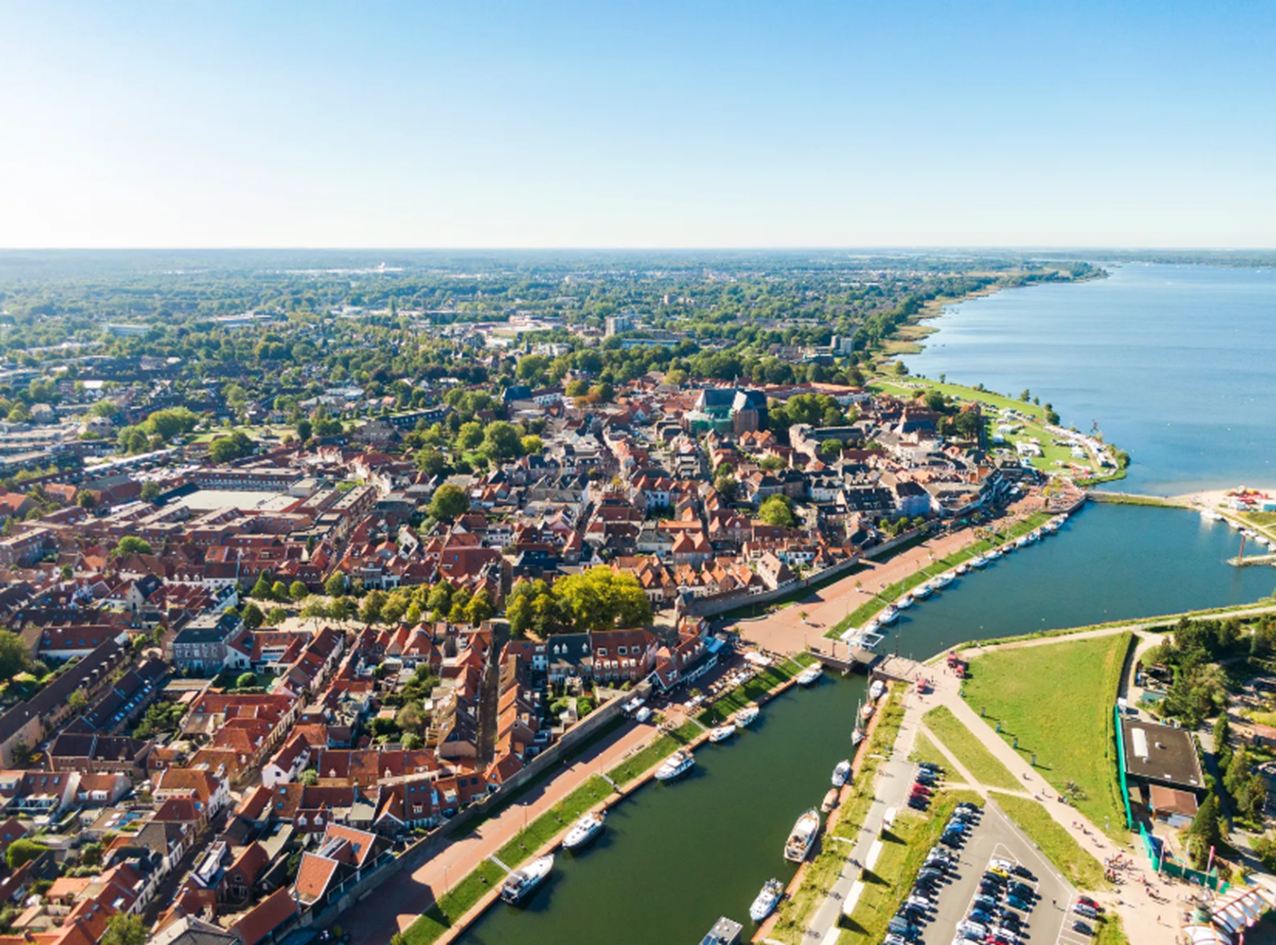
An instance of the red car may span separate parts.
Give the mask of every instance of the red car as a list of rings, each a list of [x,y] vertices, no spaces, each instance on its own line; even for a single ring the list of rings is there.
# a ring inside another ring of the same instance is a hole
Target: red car
[[[912,795],[919,795],[929,797],[932,795],[931,789],[924,785],[918,783],[913,786],[912,791]]]
[[[1077,896],[1077,902],[1097,911],[1101,910],[1102,906],[1098,902],[1091,898],[1086,896]]]

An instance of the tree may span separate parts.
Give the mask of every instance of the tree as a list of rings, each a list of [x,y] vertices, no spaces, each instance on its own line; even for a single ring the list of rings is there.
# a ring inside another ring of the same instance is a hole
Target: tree
[[[1219,715],[1213,728],[1214,750],[1216,754],[1228,745],[1230,738],[1230,722],[1226,710]]]
[[[515,374],[518,379],[530,384],[538,384],[544,377],[549,367],[550,360],[547,356],[534,354],[525,356],[518,361]]]
[[[156,481],[148,480],[143,485],[141,491],[141,499],[144,501],[152,502],[160,495],[161,491],[160,487]]]
[[[786,495],[776,494],[766,499],[759,508],[759,518],[768,524],[775,526],[792,527],[796,521],[792,511],[791,502]]]
[[[126,536],[121,538],[112,552],[112,556],[121,557],[132,554],[139,554],[148,555],[153,554],[152,546],[146,541],[136,536]]]
[[[260,608],[254,602],[250,601],[244,605],[241,611],[240,616],[246,626],[252,629],[257,629],[264,623],[265,619],[264,615]]]
[[[18,635],[6,630],[0,630],[0,677],[6,680],[10,679],[24,669],[27,663],[27,651]]]
[[[515,427],[506,421],[497,421],[488,425],[485,431],[481,451],[495,461],[505,461],[514,459],[522,455],[521,439]]]
[[[404,616],[408,608],[407,600],[402,595],[393,595],[388,598],[381,610],[381,620],[387,624],[397,624]]]
[[[715,489],[726,501],[730,502],[734,501],[738,493],[739,487],[739,482],[732,476],[728,475],[717,479],[714,484]]]
[[[81,490],[76,493],[76,504],[81,508],[87,511],[94,509],[96,505],[96,500],[91,492]]]
[[[281,581],[275,581],[271,586],[271,598],[276,601],[285,601],[289,599],[289,591],[288,586]]]
[[[487,591],[483,588],[475,594],[466,607],[465,614],[467,622],[473,625],[478,625],[492,617],[495,611],[494,606]]]
[[[141,919],[134,915],[120,913],[113,916],[108,921],[106,930],[99,940],[99,945],[145,945],[150,936],[146,926]]]
[[[446,458],[443,453],[436,449],[428,448],[421,448],[414,456],[416,466],[431,477],[437,476],[446,466]]]
[[[303,418],[296,422],[295,430],[300,441],[304,443],[310,439],[313,433],[313,425],[309,419]]]
[[[295,602],[300,602],[310,594],[305,584],[300,581],[294,581],[288,588],[288,596]]]
[[[329,615],[333,620],[340,621],[345,621],[350,619],[354,616],[358,609],[357,605],[354,600],[347,596],[343,595],[334,599],[329,609]]]
[[[313,786],[317,785],[319,780],[318,773],[314,768],[307,768],[300,773],[298,777],[298,783],[307,786]]]
[[[88,706],[88,699],[85,693],[82,689],[75,689],[69,696],[67,700],[67,705],[76,712],[80,712]],[[138,637],[139,640],[145,641],[145,637]]]
[[[954,425],[959,434],[966,439],[977,439],[982,423],[981,415],[976,410],[964,410],[955,417]]]
[[[635,575],[630,572],[617,572],[607,567],[596,567],[558,579],[552,587],[552,594],[559,612],[576,632],[641,626],[650,622],[651,616],[650,602]]]
[[[387,596],[385,592],[380,590],[373,590],[367,594],[362,603],[359,614],[361,620],[368,624],[379,623],[382,618],[382,611],[387,601]]]
[[[843,449],[843,442],[837,439],[830,439],[822,442],[819,447],[819,456],[826,458],[833,458],[839,456]]]
[[[259,600],[267,600],[271,599],[273,594],[272,583],[270,579],[270,575],[268,571],[262,571],[249,593],[250,596]]]
[[[531,455],[538,454],[543,451],[544,447],[543,441],[540,436],[532,435],[521,437],[520,446],[522,455]]]
[[[246,689],[255,688],[259,685],[256,675],[252,672],[244,672],[236,679],[236,689]]]
[[[1200,806],[1187,832],[1190,839],[1189,851],[1194,865],[1203,866],[1207,859],[1210,849],[1222,846],[1224,839],[1220,820],[1217,796],[1211,792]]]
[[[13,841],[6,850],[6,862],[10,870],[15,870],[24,864],[35,859],[48,850],[49,848],[25,837]]]
[[[338,572],[333,574],[326,580],[324,585],[325,593],[331,597],[338,597],[345,593],[347,585],[346,574]]]
[[[438,520],[451,522],[467,511],[469,507],[469,498],[461,487],[451,483],[444,483],[435,491],[428,508],[429,515]]]

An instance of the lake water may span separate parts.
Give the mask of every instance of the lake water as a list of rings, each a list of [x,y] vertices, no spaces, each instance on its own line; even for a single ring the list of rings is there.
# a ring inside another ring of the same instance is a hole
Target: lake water
[[[1066,423],[1088,432],[1096,419],[1106,439],[1129,452],[1133,460],[1127,478],[1111,488],[1170,495],[1241,484],[1276,487],[1276,271],[1197,266],[1128,265],[1110,268],[1112,277],[1079,284],[1054,284],[1011,290],[956,305],[928,324],[940,330],[925,340],[922,353],[903,358],[911,372],[933,378],[944,372],[948,379],[1017,396],[1025,388],[1054,406]]]
[[[1131,452],[1136,462],[1120,489],[1182,493],[1207,486],[1276,483],[1276,274],[1230,270],[1129,266],[1100,282],[1021,289],[968,303],[942,317],[925,353],[907,359],[910,370],[1016,394],[1027,386],[1082,429],[1096,418],[1109,439]],[[759,725],[730,744],[701,751],[694,777],[681,784],[649,786],[613,810],[600,843],[577,859],[560,853],[552,880],[521,910],[498,904],[459,940],[470,945],[646,945],[697,941],[720,914],[745,921],[750,901],[767,878],[793,875],[781,856],[782,843],[798,814],[822,799],[833,764],[848,753],[853,713],[866,681],[828,678],[815,690],[790,692],[766,707]],[[907,611],[882,646],[920,659],[967,640],[1253,601],[1276,588],[1276,569],[1234,569],[1225,563],[1239,548],[1235,531],[1186,511],[1093,504],[1072,517],[1058,534],[955,582],[945,591]]]

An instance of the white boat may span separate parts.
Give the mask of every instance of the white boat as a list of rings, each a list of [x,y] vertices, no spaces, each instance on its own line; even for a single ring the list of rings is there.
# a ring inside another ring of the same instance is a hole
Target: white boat
[[[913,606],[914,602],[914,597],[910,594],[906,594],[896,602],[896,610],[905,610]]]
[[[884,681],[877,679],[870,685],[869,694],[870,698],[875,701],[881,697],[884,693],[886,688]]]
[[[785,859],[795,862],[801,862],[805,860],[813,845],[820,828],[820,818],[818,812],[813,808],[806,811],[797,821],[785,844],[784,853]]]
[[[954,575],[950,572],[945,572],[935,579],[935,583],[939,589],[949,586],[954,580]],[[965,566],[963,565],[958,568],[958,573],[965,573],[960,569]]]
[[[779,902],[784,890],[783,884],[778,879],[771,879],[766,882],[752,904],[749,911],[750,917],[754,922],[761,922],[769,916]]]
[[[746,727],[752,724],[760,715],[760,707],[751,704],[743,708],[736,713],[734,721],[738,727]]]
[[[838,802],[839,792],[837,788],[831,788],[826,794],[821,806],[821,812],[826,814],[832,811]]]
[[[1029,542],[1026,536],[1021,536],[1015,543],[1015,547],[1019,548],[1023,548],[1027,546]]]
[[[831,778],[832,785],[839,788],[846,784],[847,780],[851,775],[851,762],[844,759],[835,766]]]
[[[1201,509],[1200,513],[1202,518],[1208,521],[1215,522],[1220,521],[1224,518],[1221,514],[1213,510],[1207,509]]]
[[[796,678],[796,683],[801,686],[809,686],[818,681],[822,673],[822,668],[818,663],[803,670]]]
[[[728,723],[710,730],[708,740],[712,743],[716,744],[730,739],[736,732],[736,727],[734,723]]]
[[[930,583],[925,583],[915,588],[913,592],[914,599],[923,600],[929,597],[934,591],[934,589]]]
[[[879,618],[879,625],[888,625],[894,622],[898,617],[898,611],[894,606],[889,606],[880,613]]]
[[[959,564],[955,571],[958,576],[963,576],[969,572],[970,566],[968,563],[964,562]]]
[[[584,847],[600,834],[605,822],[605,812],[601,811],[597,813],[587,813],[580,818],[567,833],[563,841],[563,848],[569,851],[574,851]]]
[[[970,560],[970,565],[975,568],[980,569],[984,568],[988,563],[987,559],[981,555]]]
[[[851,737],[852,745],[857,746],[864,740],[864,733],[860,728],[856,727],[853,731]]]
[[[661,781],[669,781],[680,777],[688,772],[695,764],[694,754],[685,749],[680,749],[672,755],[656,770],[654,777]]]
[[[551,871],[554,863],[554,854],[549,854],[535,860],[523,867],[510,873],[501,888],[500,898],[507,903],[518,904],[547,878]]]
[[[861,716],[866,720],[872,716],[875,707],[872,702],[867,702],[861,710]]]
[[[863,634],[870,634],[875,633],[879,630],[881,625],[879,620],[873,619],[868,622],[862,629]]]

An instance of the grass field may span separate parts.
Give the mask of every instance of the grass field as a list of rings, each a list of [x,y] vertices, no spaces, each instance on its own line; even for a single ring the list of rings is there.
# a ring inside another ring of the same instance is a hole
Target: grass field
[[[634,780],[701,734],[701,729],[696,723],[689,721],[679,728],[658,737],[653,743],[621,763],[608,772],[613,781],[623,787]]]
[[[777,686],[801,671],[791,661],[769,667],[748,682],[729,691],[700,713],[697,717],[702,724],[709,726],[718,725],[733,713],[765,695]]]
[[[606,780],[595,775],[547,812],[536,819],[497,852],[496,858],[511,868],[517,868],[540,847],[582,814],[609,796],[614,791]]]
[[[1032,647],[995,649],[972,660],[964,691],[969,706],[985,709],[988,725],[1002,724],[1002,737],[1011,744],[1017,736],[1020,754],[1027,760],[1035,753],[1042,775],[1061,793],[1073,782],[1084,794],[1075,798],[1077,808],[1097,826],[1118,840],[1126,837],[1124,809],[1118,786],[1113,710],[1126,655],[1134,637],[1129,633]]]
[[[506,873],[489,860],[484,860],[481,866],[469,874],[412,923],[403,934],[408,945],[429,945],[434,942],[483,897],[491,889],[503,882]]]
[[[994,792],[992,797],[1007,814],[1073,884],[1083,890],[1097,891],[1111,888],[1105,877],[1102,864],[1078,843],[1067,830],[1050,817],[1040,803],[1029,798],[1008,795]]]
[[[976,401],[1002,409],[1010,408],[1034,418],[1039,422],[1044,422],[1045,414],[1044,407],[988,391],[981,391],[966,386],[929,380],[919,377],[910,377],[902,381],[883,378],[874,378],[869,384],[870,390],[879,389],[910,400],[919,391],[938,390],[946,396],[955,397],[965,401]]]
[[[837,637],[849,627],[860,627],[891,602],[918,585],[984,552],[1033,530],[1052,517],[1045,513],[1036,513],[1000,532],[991,540],[982,539],[944,558],[930,564],[924,569],[888,586],[872,599],[859,607],[825,633],[826,638]]]
[[[966,769],[969,773],[986,786],[1002,788],[1008,790],[1020,790],[1021,786],[1013,775],[946,706],[940,705],[926,712],[922,719],[932,732]]]
[[[938,765],[946,770],[950,765],[947,759],[924,732],[916,732],[913,748],[907,759],[914,762],[928,762]]]
[[[850,798],[836,812],[836,821],[827,832],[819,852],[807,868],[801,884],[791,897],[782,902],[777,922],[771,932],[770,939],[790,945],[802,945],[809,917],[836,881],[848,854],[848,845],[840,841],[828,841],[827,834],[852,841],[858,840],[861,828],[874,800],[873,783],[879,763],[879,756],[884,756],[895,740],[904,714],[897,692],[892,691],[879,711],[880,717],[864,749],[864,764],[855,777]]]
[[[1129,939],[1124,930],[1122,921],[1120,916],[1112,911],[1099,917],[1093,924],[1096,932],[1095,945],[1129,945]]]
[[[907,810],[900,814],[893,829],[884,838],[883,851],[873,871],[863,873],[865,887],[850,919],[842,918],[843,931],[838,940],[839,945],[876,945],[884,939],[887,925],[915,879],[929,850],[938,839],[950,815],[960,802],[967,801],[983,807],[983,800],[977,793],[965,791],[942,791],[926,816]]]

